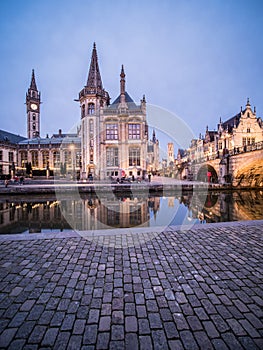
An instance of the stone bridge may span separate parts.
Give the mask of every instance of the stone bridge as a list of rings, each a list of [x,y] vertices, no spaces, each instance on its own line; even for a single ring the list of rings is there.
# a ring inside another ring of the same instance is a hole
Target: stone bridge
[[[263,187],[263,143],[258,149],[254,149],[237,153],[232,152],[222,159],[223,158],[216,158],[192,164],[192,172],[195,180],[204,181],[208,181],[208,173],[211,174],[210,180],[213,182],[226,183],[231,181],[234,186],[249,187]]]

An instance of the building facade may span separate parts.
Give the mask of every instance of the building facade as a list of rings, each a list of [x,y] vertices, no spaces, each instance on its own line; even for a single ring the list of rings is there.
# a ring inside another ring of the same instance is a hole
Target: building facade
[[[120,178],[124,177],[141,178],[145,177],[146,172],[156,168],[158,160],[159,152],[158,147],[159,145],[154,132],[152,140],[149,140],[147,120],[146,119],[146,101],[144,95],[139,105],[137,106],[126,90],[124,68],[122,65],[120,76],[120,94],[111,105],[109,94],[103,87],[98,62],[96,47],[94,43],[88,77],[86,86],[80,91],[78,100],[81,108],[81,152],[82,162],[81,177],[84,179],[90,176],[100,179],[106,179],[110,177]]]
[[[204,137],[200,134],[199,139],[193,139],[188,149],[184,151],[184,159],[178,156],[176,162],[178,168],[184,169],[184,173],[186,178],[190,177],[197,180],[212,182],[227,183],[231,183],[235,182],[235,178],[237,173],[238,167],[243,167],[242,161],[245,153],[251,152],[249,157],[252,162],[254,157],[258,164],[263,161],[263,123],[261,118],[256,116],[256,108],[252,109],[248,98],[245,109],[241,107],[241,111],[233,117],[229,118],[224,122],[220,119],[217,130],[209,131],[207,126]]]

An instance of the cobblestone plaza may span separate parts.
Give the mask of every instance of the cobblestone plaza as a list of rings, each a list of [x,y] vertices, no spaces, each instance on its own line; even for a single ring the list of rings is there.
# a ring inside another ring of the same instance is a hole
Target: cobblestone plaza
[[[115,232],[103,236],[98,233],[92,239],[73,232],[69,233],[38,235],[9,235],[0,237],[1,243],[0,349],[188,349],[262,349],[263,318],[262,277],[262,244],[263,221],[199,225],[185,231],[172,226],[156,236],[153,232],[129,230],[125,236]]]

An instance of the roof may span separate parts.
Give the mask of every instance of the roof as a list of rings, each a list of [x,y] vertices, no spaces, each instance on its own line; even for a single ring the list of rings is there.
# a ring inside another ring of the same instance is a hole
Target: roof
[[[65,143],[69,144],[73,143],[78,144],[81,142],[80,137],[78,137],[70,135],[70,136],[63,137],[47,138],[40,138],[26,139],[18,143],[21,145],[25,145],[29,144],[32,145],[37,144],[44,145]]]
[[[125,92],[125,101],[127,105],[129,110],[138,110],[140,107],[135,104],[135,103],[128,93],[129,92]],[[110,110],[113,109],[117,109],[120,103],[121,98],[121,94],[114,100],[115,101],[106,108]]]
[[[11,143],[13,144],[17,144],[22,141],[26,139],[26,138],[19,135],[16,135],[12,133],[2,130],[0,130],[0,141],[3,142]]]
[[[231,132],[234,126],[234,125],[238,126],[241,116],[241,112],[240,112],[233,117],[229,119],[223,123],[222,124],[223,129],[227,129]]]

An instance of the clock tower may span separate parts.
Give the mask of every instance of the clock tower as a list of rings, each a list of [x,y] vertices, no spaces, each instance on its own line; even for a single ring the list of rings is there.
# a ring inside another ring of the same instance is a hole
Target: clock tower
[[[35,77],[34,70],[32,70],[32,74],[30,86],[28,90],[26,95],[27,117],[27,135],[29,139],[35,138],[40,136],[40,102],[41,104],[40,97],[40,92],[38,92],[35,80]]]

